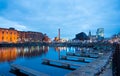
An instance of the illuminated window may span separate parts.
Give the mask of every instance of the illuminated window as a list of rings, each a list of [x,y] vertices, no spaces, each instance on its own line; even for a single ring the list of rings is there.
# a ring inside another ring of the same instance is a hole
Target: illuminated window
[[[10,38],[10,41],[12,41],[12,38]]]
[[[2,40],[4,40],[4,37],[2,37]]]
[[[12,32],[9,33],[12,34]]]
[[[2,34],[4,34],[4,31],[2,31]]]

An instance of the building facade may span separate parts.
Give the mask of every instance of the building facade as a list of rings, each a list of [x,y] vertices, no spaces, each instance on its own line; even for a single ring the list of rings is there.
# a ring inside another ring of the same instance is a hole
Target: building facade
[[[26,31],[19,31],[19,35],[18,42],[22,42],[20,43],[27,42],[40,42],[44,41],[44,38],[47,42],[46,37],[49,37],[39,32],[34,32],[30,31],[24,32]]]
[[[0,28],[0,43],[18,43],[31,42],[39,42],[46,41],[46,42],[50,40],[48,36],[45,34],[44,36],[44,34],[40,32],[26,31],[18,31],[13,28],[5,29],[7,28]]]
[[[25,42],[33,42],[42,41],[43,35],[42,33],[36,32],[27,31],[29,32],[21,31],[19,31],[19,37],[18,42],[22,42],[20,43]]]
[[[5,29],[7,28],[0,28],[0,43],[7,43],[5,42],[10,43],[17,43],[18,38],[18,34],[17,30],[16,30],[13,28]]]
[[[87,33],[82,32],[77,34],[76,34],[75,38],[72,40],[80,40],[84,41],[85,40],[89,40],[89,37],[85,34]]]
[[[41,42],[43,40],[44,36],[42,33],[38,32],[35,32],[29,31],[25,33],[25,35],[26,41],[33,42]]]
[[[104,28],[98,28],[96,34],[98,40],[100,40],[104,39]]]

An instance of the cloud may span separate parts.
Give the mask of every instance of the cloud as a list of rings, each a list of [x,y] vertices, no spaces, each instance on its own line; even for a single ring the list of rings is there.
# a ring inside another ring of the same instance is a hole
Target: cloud
[[[27,29],[27,27],[23,25],[17,24],[13,25],[13,27],[14,27],[18,30],[23,31]]]
[[[14,25],[15,27],[21,30],[26,30],[37,31],[41,32],[46,33],[51,37],[57,36],[56,35],[58,27],[59,28],[61,28],[63,32],[62,35],[63,36],[67,37],[68,35],[69,37],[72,36],[72,37],[77,33],[78,33],[82,31],[87,32],[90,30],[94,32],[94,34],[96,33],[96,29],[99,28],[105,28],[106,37],[107,36],[109,34],[109,36],[113,34],[114,33],[118,32],[120,27],[120,4],[119,5],[120,1],[118,0],[86,0],[88,1],[82,0],[36,0],[38,1],[30,0],[15,0],[17,1],[12,0],[8,1],[9,0],[1,0],[2,2],[0,8],[0,17],[1,17],[6,20],[2,23],[4,24],[5,23]],[[112,33],[110,35],[109,31],[110,32]],[[113,28],[114,26],[114,30]],[[21,28],[18,28],[19,27]],[[116,27],[118,28],[115,28]],[[115,31],[116,30],[118,31]]]
[[[0,23],[1,21],[0,26],[2,28],[8,28],[12,27],[18,30],[23,31],[27,31],[28,30],[27,26],[19,24],[19,23],[5,19],[5,18],[0,17]]]

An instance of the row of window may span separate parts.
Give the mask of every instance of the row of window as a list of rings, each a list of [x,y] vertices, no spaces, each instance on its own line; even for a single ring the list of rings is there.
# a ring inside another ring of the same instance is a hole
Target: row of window
[[[14,40],[18,38],[13,37],[15,38],[10,38],[10,40],[14,39]],[[2,40],[6,39],[4,38],[6,37],[2,37]],[[5,38],[8,39],[8,37]]]
[[[8,32],[6,32],[2,31],[2,34],[6,34],[4,33],[8,34]],[[10,34],[15,34],[17,33],[10,32]]]

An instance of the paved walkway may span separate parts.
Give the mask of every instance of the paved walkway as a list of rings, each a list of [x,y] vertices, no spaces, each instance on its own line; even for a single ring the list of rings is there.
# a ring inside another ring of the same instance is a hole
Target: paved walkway
[[[104,73],[99,76],[112,76],[112,69],[107,69]]]
[[[112,69],[111,64],[110,62],[106,69],[102,74],[99,75],[101,76],[112,76]]]

